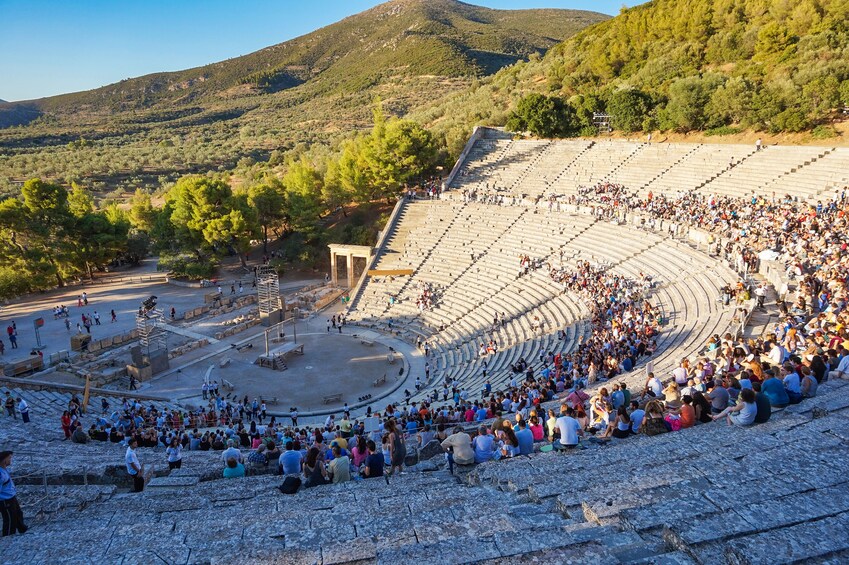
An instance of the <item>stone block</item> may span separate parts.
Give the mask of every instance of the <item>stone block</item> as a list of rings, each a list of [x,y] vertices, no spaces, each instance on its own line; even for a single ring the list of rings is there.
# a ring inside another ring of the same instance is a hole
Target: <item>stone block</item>
[[[164,487],[190,487],[198,484],[200,478],[196,476],[174,476],[176,477],[167,476],[165,477],[157,477],[150,480],[146,485],[151,488]]]

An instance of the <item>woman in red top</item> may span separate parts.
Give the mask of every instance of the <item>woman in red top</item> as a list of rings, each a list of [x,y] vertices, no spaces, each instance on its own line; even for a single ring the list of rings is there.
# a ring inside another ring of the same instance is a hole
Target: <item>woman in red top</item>
[[[680,418],[681,429],[693,427],[695,425],[696,419],[695,409],[693,406],[693,398],[689,395],[684,395],[681,400],[682,404],[680,408],[674,410],[670,410],[668,413],[678,415]]]
[[[61,418],[61,427],[63,431],[65,436],[64,440],[70,439],[71,435],[71,428],[70,430],[71,423],[71,419],[69,411],[65,410]]]

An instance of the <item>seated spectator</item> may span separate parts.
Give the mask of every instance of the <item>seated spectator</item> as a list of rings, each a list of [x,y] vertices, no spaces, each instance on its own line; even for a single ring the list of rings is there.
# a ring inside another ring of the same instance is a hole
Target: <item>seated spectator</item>
[[[633,400],[630,403],[630,407],[631,411],[629,415],[631,423],[630,430],[632,434],[638,434],[641,430],[645,415],[645,411],[639,408],[639,401]]]
[[[750,389],[744,389],[740,395],[741,402],[732,407],[728,407],[722,412],[713,416],[714,421],[726,416],[728,425],[747,426],[754,424],[757,413],[756,395],[754,391]]]
[[[555,435],[556,430],[557,432],[557,424],[556,426],[557,417],[553,409],[548,409],[548,418],[546,421],[546,427],[549,441],[554,441]]]
[[[295,450],[295,442],[290,440],[286,442],[285,449],[287,450],[280,456],[278,464],[281,474],[286,475],[298,475],[302,472],[303,458],[299,450]]]
[[[235,443],[232,439],[229,443],[229,447],[223,451],[222,456],[222,460],[226,463],[227,460],[232,457],[232,458],[236,459],[237,462],[242,463],[243,459],[242,455],[239,449],[235,447]]]
[[[828,377],[832,379],[842,378],[843,379],[849,380],[849,354],[845,354],[845,350],[843,356],[837,365],[835,369],[828,372]]]
[[[678,385],[675,381],[671,381],[663,391],[664,398],[666,406],[670,408],[678,408],[681,404],[681,399]]]
[[[377,446],[373,440],[368,440],[367,447],[369,454],[364,463],[362,470],[362,474],[367,478],[372,478],[382,476],[384,475],[384,457],[382,453],[377,453]]]
[[[797,404],[802,401],[801,384],[801,380],[799,375],[796,371],[794,364],[791,362],[786,362],[781,369],[781,373],[783,376],[782,382],[785,388],[788,398],[789,404]]]
[[[223,478],[237,478],[245,476],[245,469],[243,465],[237,461],[234,457],[227,458],[226,466],[223,472]]]
[[[364,463],[369,454],[367,446],[367,441],[364,435],[359,435],[357,438],[357,442],[351,451],[354,466],[359,469]]]
[[[265,453],[269,463],[277,464],[281,455],[281,451],[274,440],[269,440],[266,444],[266,451]]]
[[[696,391],[692,396],[696,421],[703,423],[709,423],[713,421],[712,417],[711,404],[702,391]]]
[[[804,365],[801,369],[802,376],[801,387],[801,394],[803,398],[811,398],[816,396],[818,386],[818,382],[814,376],[810,368]]]
[[[327,465],[327,473],[333,484],[350,481],[351,477],[350,468],[351,464],[350,459],[347,455],[342,454],[342,450],[338,445],[334,445],[331,449],[332,449],[333,460]]]
[[[328,474],[324,462],[320,457],[320,451],[318,447],[313,446],[309,450],[304,464],[305,488],[310,488],[329,483]]]
[[[773,368],[766,372],[767,377],[761,384],[761,391],[769,400],[772,407],[786,407],[789,403],[789,398],[783,383],[776,377]]]
[[[554,449],[559,450],[573,449],[579,445],[579,437],[583,436],[584,432],[579,423],[574,417],[574,410],[565,404],[561,406],[561,416],[555,421],[560,433],[560,440],[553,443]]]
[[[545,437],[545,433],[543,425],[540,421],[538,416],[534,415],[530,417],[530,423],[528,427],[531,432],[534,442],[539,442],[543,441]]]
[[[534,449],[533,444],[535,440],[533,432],[527,428],[527,423],[523,420],[521,420],[518,425],[519,429],[515,434],[518,444],[518,454],[523,455],[528,455],[533,453]],[[537,416],[532,416],[532,421],[537,420]],[[540,428],[541,433],[541,425]]]
[[[621,405],[617,410],[615,419],[608,426],[601,438],[607,438],[611,436],[621,439],[627,438],[630,434],[631,424],[629,415],[625,406]]]
[[[709,390],[707,397],[711,403],[711,411],[714,415],[723,412],[728,407],[730,396],[727,390],[722,386],[722,382],[717,379],[708,384]]]
[[[480,463],[491,460],[493,456],[494,446],[494,440],[493,436],[489,435],[486,426],[480,426],[478,434],[473,441],[475,463]]]
[[[756,394],[757,413],[755,419],[755,423],[764,423],[768,421],[771,415],[771,404],[769,399],[761,390],[762,383],[757,382],[753,384],[753,389]]]
[[[519,453],[519,443],[513,428],[508,421],[505,421],[501,429],[495,430],[496,437],[498,440],[498,445],[501,450],[501,456],[507,458],[515,456]],[[524,424],[524,420],[520,420],[521,424]]]
[[[472,441],[469,435],[463,431],[462,427],[458,426],[454,429],[454,433],[446,438],[441,444],[443,448],[447,451],[446,456],[449,466],[449,472],[453,475],[453,468],[455,463],[459,465],[471,465],[475,463],[475,452],[471,447]]]
[[[696,421],[696,412],[693,406],[693,398],[689,395],[685,395],[682,399],[682,404],[679,409],[670,410],[669,413],[678,416],[681,428],[689,428],[694,426]]]
[[[266,467],[268,464],[268,459],[266,453],[266,445],[260,444],[257,448],[248,455],[247,461],[251,467]]]

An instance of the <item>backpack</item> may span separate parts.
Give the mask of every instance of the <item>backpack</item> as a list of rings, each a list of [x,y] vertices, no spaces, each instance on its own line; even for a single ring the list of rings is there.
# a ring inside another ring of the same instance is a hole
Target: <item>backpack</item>
[[[282,494],[295,494],[298,490],[302,484],[300,478],[296,476],[287,476],[282,483],[278,488]]]
[[[669,431],[664,420],[661,418],[653,418],[647,416],[645,422],[643,432],[644,430],[645,435],[650,436],[658,435]]]

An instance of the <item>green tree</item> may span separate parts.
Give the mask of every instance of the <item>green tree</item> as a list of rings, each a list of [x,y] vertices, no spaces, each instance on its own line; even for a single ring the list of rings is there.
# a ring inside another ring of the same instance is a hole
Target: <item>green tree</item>
[[[187,176],[181,178],[166,195],[166,202],[169,206],[170,214],[169,218],[174,227],[174,233],[179,247],[185,249],[193,249],[200,259],[208,239],[203,235],[208,223],[225,215],[229,212],[226,207],[227,201],[232,195],[232,190],[225,182],[197,176]]]
[[[520,100],[516,108],[509,117],[506,126],[509,131],[527,131],[539,137],[547,138],[567,136],[576,129],[577,117],[574,110],[560,98],[533,93]]]
[[[680,79],[672,83],[669,90],[669,99],[664,112],[664,119],[662,123],[666,128],[686,132],[703,129],[709,122],[709,117],[706,111],[707,106],[714,91],[724,81],[720,75],[708,74],[703,77],[693,76]]]
[[[72,183],[72,189],[68,197],[68,204],[70,213],[76,218],[81,218],[94,211],[94,201],[90,193],[83,187],[76,183]]]
[[[137,189],[135,192],[130,204],[129,217],[130,222],[133,228],[151,234],[156,220],[157,212],[153,206],[150,194],[141,189]]]
[[[124,221],[111,222],[106,212],[101,211],[89,213],[77,220],[74,225],[75,243],[70,249],[76,264],[82,267],[89,278],[93,279],[95,270],[100,269],[111,261],[126,248],[129,223]]]
[[[248,204],[256,211],[257,221],[262,232],[264,252],[268,253],[268,233],[283,223],[286,218],[285,199],[282,184],[276,180],[252,186],[248,190]]]
[[[629,88],[615,91],[610,96],[607,103],[607,111],[611,117],[611,127],[622,132],[629,133],[640,131],[644,120],[651,108],[650,99],[646,94],[636,89]]]
[[[303,154],[300,159],[291,163],[287,172],[283,178],[283,182],[286,192],[286,198],[291,226],[295,230],[301,232],[308,238],[314,237],[317,232],[317,225],[321,211],[322,177],[314,166]]]
[[[51,266],[58,286],[62,288],[65,284],[64,276],[73,270],[71,262],[67,259],[68,229],[73,220],[68,205],[68,194],[66,189],[56,184],[47,183],[39,179],[32,179],[25,182],[22,188],[25,227],[21,234],[28,247],[42,256]]]

